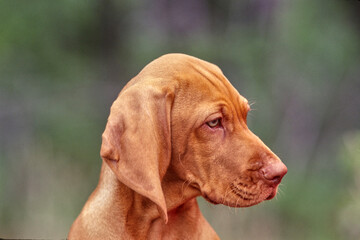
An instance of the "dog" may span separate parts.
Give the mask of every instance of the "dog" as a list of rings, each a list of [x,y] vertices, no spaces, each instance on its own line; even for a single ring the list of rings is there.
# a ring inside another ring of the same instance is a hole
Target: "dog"
[[[72,226],[68,235],[69,239],[216,239],[220,239],[199,210],[196,197],[201,196],[213,204],[222,204],[232,207],[248,207],[273,198],[283,177],[287,172],[287,168],[275,154],[255,135],[247,128],[247,117],[250,107],[247,100],[239,94],[216,65],[185,54],[167,54],[151,62],[123,88],[111,107],[110,113],[102,139],[100,154],[103,160],[99,182]]]

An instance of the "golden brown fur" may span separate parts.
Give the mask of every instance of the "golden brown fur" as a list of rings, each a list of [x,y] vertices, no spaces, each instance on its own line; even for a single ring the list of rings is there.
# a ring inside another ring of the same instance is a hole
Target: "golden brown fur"
[[[201,196],[213,203],[219,203],[234,207],[248,207],[274,197],[279,183],[287,171],[286,167],[274,153],[256,136],[247,127],[246,118],[249,107],[247,100],[236,91],[217,66],[193,57],[181,54],[167,54],[153,61],[125,86],[112,106],[106,127],[102,137],[101,156],[103,160],[99,184],[86,203],[82,211],[72,226],[69,235],[69,239],[215,239],[219,239],[215,232],[203,217],[196,202],[196,197]]]

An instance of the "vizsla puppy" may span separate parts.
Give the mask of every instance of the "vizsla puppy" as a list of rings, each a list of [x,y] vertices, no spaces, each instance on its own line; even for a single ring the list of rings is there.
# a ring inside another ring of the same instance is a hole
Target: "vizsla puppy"
[[[125,86],[112,106],[106,127],[102,137],[101,156],[103,161],[99,183],[71,228],[68,239],[203,239],[207,240],[219,238],[200,212],[196,199],[197,196],[202,196],[210,202],[216,204],[220,203],[233,207],[248,207],[273,198],[276,194],[278,185],[287,171],[286,167],[276,155],[256,136],[247,128],[246,117],[250,108],[246,99],[239,94],[226,78],[217,66],[193,57],[181,54],[167,54],[153,61]]]

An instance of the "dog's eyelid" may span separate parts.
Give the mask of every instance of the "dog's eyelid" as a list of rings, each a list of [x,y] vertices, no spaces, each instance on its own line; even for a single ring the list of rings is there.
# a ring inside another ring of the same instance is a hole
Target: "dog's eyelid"
[[[206,123],[210,128],[214,128],[221,127],[222,125],[222,118],[216,118],[216,119],[209,121]]]
[[[206,119],[205,122],[207,122],[215,120],[219,118],[223,118],[223,115],[221,111],[216,111],[218,112],[214,112],[214,113],[209,115]]]
[[[204,124],[211,128],[218,128],[223,126],[223,122],[224,116],[222,112],[220,111],[221,112],[216,112],[210,115],[205,119]]]

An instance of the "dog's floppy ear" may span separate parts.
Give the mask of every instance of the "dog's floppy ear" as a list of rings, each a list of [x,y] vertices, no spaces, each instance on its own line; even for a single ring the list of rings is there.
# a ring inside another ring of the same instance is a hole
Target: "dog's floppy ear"
[[[171,140],[170,117],[172,104],[174,97],[174,91],[154,83],[154,80],[147,83],[138,82],[128,87],[122,91],[112,106],[106,127],[102,137],[101,156],[105,162],[109,165],[120,181],[138,193],[148,198],[156,204],[161,217],[167,224],[167,209],[165,200],[161,185],[161,181],[169,165],[171,156]]]

